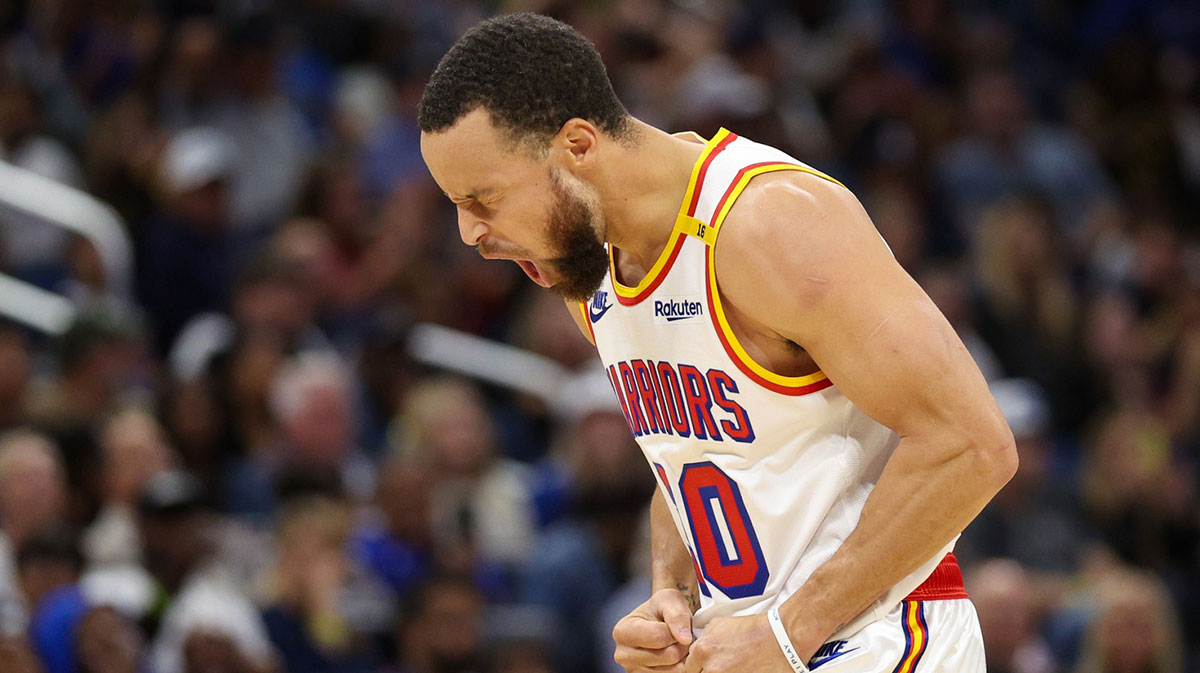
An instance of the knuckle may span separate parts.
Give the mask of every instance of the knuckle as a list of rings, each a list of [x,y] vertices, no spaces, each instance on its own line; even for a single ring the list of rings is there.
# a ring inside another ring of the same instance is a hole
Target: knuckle
[[[638,630],[637,621],[633,616],[627,616],[618,622],[614,627],[612,633],[613,639],[619,643],[628,641],[635,636]]]
[[[664,655],[667,660],[666,664],[675,664],[683,661],[688,656],[688,648],[678,643],[668,648],[664,653]]]

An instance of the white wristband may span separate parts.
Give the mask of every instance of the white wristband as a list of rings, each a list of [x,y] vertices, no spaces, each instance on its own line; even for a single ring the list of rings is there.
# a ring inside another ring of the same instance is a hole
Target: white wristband
[[[772,607],[767,613],[769,623],[775,637],[787,661],[795,673],[809,673],[809,669],[800,659],[788,635],[780,617],[778,609]]]

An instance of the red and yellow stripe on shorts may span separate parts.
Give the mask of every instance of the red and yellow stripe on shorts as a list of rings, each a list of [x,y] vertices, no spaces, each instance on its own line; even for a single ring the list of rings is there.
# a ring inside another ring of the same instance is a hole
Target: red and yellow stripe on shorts
[[[899,662],[892,673],[914,673],[928,645],[928,629],[925,618],[922,601],[903,601],[902,606],[902,612],[901,621],[906,643],[904,653]]]

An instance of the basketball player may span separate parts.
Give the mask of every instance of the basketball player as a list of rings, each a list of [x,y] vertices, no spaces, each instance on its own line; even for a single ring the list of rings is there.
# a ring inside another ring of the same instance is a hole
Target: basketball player
[[[436,182],[457,207],[461,238],[486,258],[513,260],[536,283],[560,294],[599,353],[629,423],[660,483],[652,505],[654,593],[615,627],[616,660],[630,672],[785,673],[793,671],[913,673],[985,671],[979,626],[951,551],[955,538],[1016,470],[1012,436],[968,353],[942,315],[894,259],[855,197],[835,180],[776,150],[723,130],[707,140],[690,133],[670,135],[631,117],[616,98],[599,56],[588,41],[567,25],[530,13],[485,20],[470,31],[443,57],[425,90],[419,113],[422,154]]]

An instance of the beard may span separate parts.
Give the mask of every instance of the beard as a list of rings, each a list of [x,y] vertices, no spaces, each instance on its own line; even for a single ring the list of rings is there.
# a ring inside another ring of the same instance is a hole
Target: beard
[[[549,261],[558,277],[551,289],[566,300],[583,302],[593,295],[600,286],[609,268],[608,252],[598,236],[595,225],[597,218],[595,211],[585,200],[569,192],[557,174],[551,173],[551,191],[554,199],[547,223],[547,236],[558,255]]]

